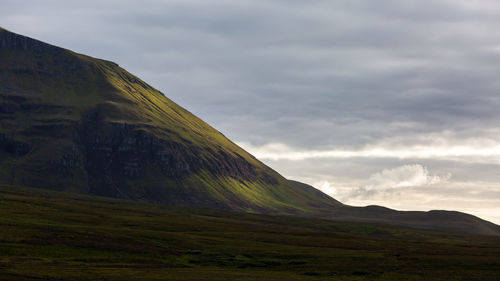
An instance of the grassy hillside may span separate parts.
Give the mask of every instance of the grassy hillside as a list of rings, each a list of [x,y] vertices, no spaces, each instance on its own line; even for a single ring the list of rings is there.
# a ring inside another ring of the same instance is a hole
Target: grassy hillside
[[[371,224],[333,222],[328,221],[187,208],[174,208],[137,202],[8,186],[0,186],[0,280],[339,280],[447,280],[496,280],[500,274],[500,238],[491,236],[461,235]]]
[[[317,213],[322,209],[340,205],[329,196],[320,196],[295,186],[235,144],[209,125],[169,99],[163,94],[115,63],[90,57],[0,29],[0,183],[22,185],[139,200],[175,205],[193,205],[256,212],[281,213]]]

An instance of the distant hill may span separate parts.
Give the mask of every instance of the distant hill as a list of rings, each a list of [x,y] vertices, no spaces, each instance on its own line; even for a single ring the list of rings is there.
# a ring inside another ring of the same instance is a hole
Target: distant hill
[[[112,62],[86,56],[5,30],[0,28],[0,184],[35,187],[182,206],[194,206],[259,213],[295,215],[336,219],[379,221],[418,227],[444,229],[482,233],[498,233],[498,227],[468,215],[456,213],[407,213],[369,208],[360,209],[346,206],[325,194],[307,185],[289,181],[242,149],[209,125],[169,99],[165,95]]]
[[[399,211],[379,206],[356,207],[345,205],[340,205],[331,210],[328,214],[321,216],[332,220],[341,221],[378,223],[411,227],[423,229],[428,229],[477,234],[496,235],[500,235],[500,226],[481,219],[472,215],[456,211],[432,210],[427,212],[419,211]],[[315,189],[303,183],[297,182],[292,182],[304,188]]]

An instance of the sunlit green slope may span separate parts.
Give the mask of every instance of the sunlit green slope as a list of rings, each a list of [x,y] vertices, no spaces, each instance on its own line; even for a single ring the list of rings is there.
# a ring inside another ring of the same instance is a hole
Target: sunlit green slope
[[[253,157],[206,123],[172,101],[160,92],[112,62],[85,56],[4,30],[0,31],[0,182],[46,188],[180,205],[192,205],[261,212],[316,213],[340,204],[333,199],[308,189],[299,188]]]

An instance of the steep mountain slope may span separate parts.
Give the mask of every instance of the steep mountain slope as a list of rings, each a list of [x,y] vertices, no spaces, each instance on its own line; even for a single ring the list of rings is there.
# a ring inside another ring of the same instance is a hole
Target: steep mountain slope
[[[112,62],[93,58],[22,36],[0,28],[0,185],[25,186],[144,201],[172,205],[206,207],[239,211],[295,215],[333,219],[387,223],[424,228],[488,234],[500,234],[498,226],[463,213],[423,212],[400,212],[380,207],[361,208],[346,206],[308,185],[287,180],[236,145],[216,130],[141,80]]]
[[[319,197],[293,185],[277,173],[257,160],[200,119],[167,98],[161,93],[114,63],[85,56],[1,29],[0,37],[0,183],[22,185],[132,199],[140,199],[164,204],[191,205],[248,211],[283,212],[304,212],[340,204],[327,196]]]

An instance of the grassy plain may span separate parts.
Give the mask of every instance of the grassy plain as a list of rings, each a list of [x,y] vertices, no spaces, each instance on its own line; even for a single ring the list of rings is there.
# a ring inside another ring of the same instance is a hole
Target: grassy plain
[[[144,203],[9,186],[0,186],[0,280],[290,280],[460,280],[497,280],[500,275],[500,237],[457,234],[380,225],[249,214],[202,209],[176,208]]]

